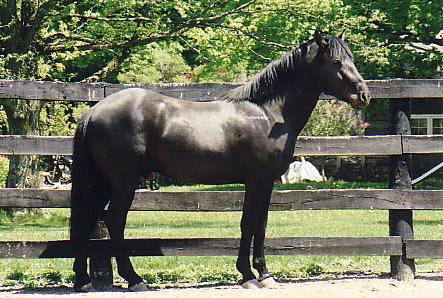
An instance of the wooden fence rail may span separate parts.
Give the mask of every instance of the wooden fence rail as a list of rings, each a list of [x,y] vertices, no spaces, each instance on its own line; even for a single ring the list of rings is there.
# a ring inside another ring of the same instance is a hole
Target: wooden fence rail
[[[400,155],[406,153],[443,153],[443,135],[426,135],[422,136],[406,135],[381,135],[376,136],[344,136],[316,137],[308,136],[299,138],[294,151],[294,156],[338,156],[342,155],[351,156],[373,156]],[[73,145],[73,138],[68,136],[31,136],[9,135],[0,135],[0,154],[5,155],[72,155]]]
[[[402,241],[400,237],[330,237],[326,238],[316,237],[283,237],[279,238],[270,238],[265,241],[265,250],[267,254],[278,255],[358,255],[377,256],[402,255]],[[166,239],[126,239],[127,254],[134,256],[237,256],[240,239],[232,238],[184,238],[177,239],[170,238]],[[58,241],[18,241],[0,242],[0,258],[67,258],[76,256],[68,240]],[[89,257],[109,257],[117,255],[109,240],[91,240],[85,251]]]
[[[271,201],[271,210],[288,210],[371,209],[388,210],[397,216],[390,217],[390,224],[407,225],[412,232],[412,220],[397,215],[408,214],[415,210],[443,210],[443,190],[433,191],[422,191],[399,189],[381,190],[353,189],[349,190],[322,190],[274,191]],[[366,255],[391,255],[391,272],[404,271],[405,267],[400,266],[402,261],[414,265],[413,259],[426,257],[443,258],[443,240],[414,240],[411,235],[401,232],[387,237],[328,237],[272,238],[267,240],[265,249],[267,254]],[[18,99],[75,102],[96,102],[111,94],[128,87],[140,87],[181,99],[202,101],[217,100],[223,93],[239,85],[233,84],[171,84],[135,85],[65,83],[0,80],[0,100]],[[431,136],[412,136],[395,130],[396,135],[376,136],[300,137],[293,155],[386,155],[407,160],[407,153],[443,153],[443,135]],[[238,211],[242,209],[244,192],[165,192],[137,191],[131,210],[202,211]],[[193,255],[236,255],[239,240],[227,238],[198,238],[194,239],[127,239],[128,254],[136,256]],[[443,79],[431,80],[367,80],[373,99],[443,99]],[[0,136],[0,155],[72,155],[72,137],[22,136]],[[69,208],[70,191],[66,189],[0,189],[0,207],[45,208]],[[68,240],[54,241],[0,241],[0,258],[49,258],[74,256]],[[107,251],[110,257],[115,254],[109,240],[93,240],[89,242],[88,256],[98,256],[97,252]],[[331,98],[322,94],[321,99]]]
[[[99,101],[108,96],[118,91],[131,87],[136,87],[148,89],[159,93],[177,98],[188,100],[196,100],[200,101],[215,100],[232,88],[239,86],[239,84],[221,83],[189,84],[109,84],[99,83],[95,84],[79,83],[66,83],[31,81],[18,81],[0,80],[0,98],[7,99],[51,100],[72,101]],[[437,79],[416,80],[406,79],[395,79],[393,80],[368,80],[367,83],[373,98],[409,98],[418,99],[443,98],[443,79]],[[322,98],[331,98],[323,95]]]
[[[404,210],[443,210],[443,190],[401,190],[379,189],[325,189],[321,190],[301,190],[273,191],[270,208],[274,211],[303,210],[352,210],[356,209],[377,210],[387,210],[391,209]],[[131,210],[136,211],[242,211],[244,191],[207,191],[185,192],[165,192],[138,190],[135,195]],[[66,189],[0,189],[0,207],[37,208],[70,208],[70,190]]]

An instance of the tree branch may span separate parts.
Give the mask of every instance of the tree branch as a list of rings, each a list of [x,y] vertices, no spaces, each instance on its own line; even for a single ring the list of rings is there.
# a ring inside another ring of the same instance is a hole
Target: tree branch
[[[252,48],[248,48],[248,50],[258,57],[268,62],[271,62],[272,60],[271,58],[267,57],[264,56],[258,53],[254,50]]]
[[[254,40],[258,41],[261,44],[267,46],[272,46],[280,49],[287,50],[292,48],[296,45],[290,44],[282,44],[270,41],[267,41],[261,36],[256,35],[248,31],[247,27],[243,29],[238,27],[234,27],[218,24],[202,24],[198,26],[201,27],[210,27],[215,28],[224,29],[235,32],[236,33],[241,36],[245,36],[249,37]]]
[[[191,28],[177,28],[165,34],[161,35],[151,36],[147,38],[141,39],[137,39],[137,38],[126,41],[123,41],[119,43],[103,43],[97,42],[91,43],[83,42],[80,40],[67,40],[70,41],[79,41],[83,43],[77,44],[47,44],[45,51],[50,52],[59,52],[71,50],[90,50],[94,51],[98,50],[121,49],[127,49],[136,46],[145,45],[154,42],[158,41],[169,40],[175,38],[179,35],[190,29]]]
[[[90,83],[103,81],[115,70],[119,67],[124,60],[128,58],[130,53],[130,49],[124,49],[119,51],[118,51],[117,55],[104,67],[90,76],[82,80],[81,82]]]
[[[206,61],[210,61],[208,60],[210,59],[205,56],[204,55],[200,50],[192,45],[188,40],[183,37],[179,35],[178,38],[184,42],[187,46],[200,55],[201,58]]]
[[[394,29],[392,24],[385,23],[378,21],[373,21],[372,24],[376,25],[380,30],[374,29],[368,29],[367,32],[378,34],[385,34],[394,37],[396,41],[403,41],[403,43],[410,42],[418,42],[431,44],[432,43],[443,46],[443,40],[436,38],[437,37],[431,38],[426,38],[426,41],[418,35],[410,31],[405,29],[400,31]]]
[[[203,21],[206,23],[212,22],[216,20],[218,20],[222,18],[239,12],[253,4],[257,0],[251,0],[229,11],[216,15],[212,16],[208,16],[197,18],[194,21],[197,23],[199,23]]]
[[[151,18],[141,17],[111,17],[95,16],[89,15],[73,14],[69,14],[66,16],[71,17],[76,17],[82,19],[96,20],[100,21],[109,22],[124,22],[129,21],[148,22],[153,20]]]

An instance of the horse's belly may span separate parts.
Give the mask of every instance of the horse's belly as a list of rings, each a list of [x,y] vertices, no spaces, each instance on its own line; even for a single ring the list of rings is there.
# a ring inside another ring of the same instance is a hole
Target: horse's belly
[[[241,182],[241,177],[237,168],[238,164],[233,161],[227,154],[214,149],[214,147],[198,148],[184,144],[178,143],[173,144],[158,144],[152,148],[151,162],[155,163],[155,170],[167,175],[183,181],[206,184],[211,183],[230,183]]]
[[[184,160],[182,161],[177,161],[176,165],[164,164],[160,165],[158,171],[166,175],[177,179],[184,182],[194,183],[209,184],[241,183],[243,181],[233,165],[232,167],[226,164],[222,164],[213,161],[199,160],[191,161],[193,160]]]

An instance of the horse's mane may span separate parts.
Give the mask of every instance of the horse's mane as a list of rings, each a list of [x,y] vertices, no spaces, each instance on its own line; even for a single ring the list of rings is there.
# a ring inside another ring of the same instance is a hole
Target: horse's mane
[[[294,81],[295,76],[299,75],[299,68],[309,49],[309,46],[314,43],[306,43],[295,49],[285,54],[278,60],[272,62],[265,67],[262,71],[257,74],[248,82],[243,85],[229,91],[221,98],[222,100],[239,102],[242,101],[249,101],[258,104],[262,104],[274,99],[287,91],[286,81]],[[346,43],[342,39],[328,36],[324,39],[328,44],[324,53],[325,57],[331,59],[339,59],[347,56],[353,60],[352,54]]]

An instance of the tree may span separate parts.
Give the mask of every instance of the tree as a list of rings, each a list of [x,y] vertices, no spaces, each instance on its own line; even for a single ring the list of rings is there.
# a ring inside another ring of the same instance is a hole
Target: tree
[[[0,4],[0,77],[11,79],[42,79],[74,81],[100,81],[110,77],[114,70],[130,55],[131,49],[156,42],[174,40],[192,28],[216,22],[221,22],[232,14],[237,14],[251,5],[255,1],[180,1],[176,0],[156,1],[100,1],[48,0],[44,1],[28,0],[2,0]],[[9,100],[1,103],[7,115],[10,134],[38,134],[40,114],[43,104],[37,101]],[[24,157],[11,157],[7,186],[14,187],[28,184],[25,179],[37,166],[36,158],[28,156]]]

